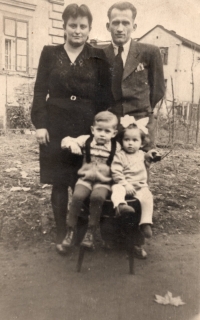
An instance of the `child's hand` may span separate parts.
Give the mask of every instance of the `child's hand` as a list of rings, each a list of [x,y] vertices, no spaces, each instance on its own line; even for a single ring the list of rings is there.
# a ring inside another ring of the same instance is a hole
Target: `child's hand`
[[[130,184],[126,184],[128,185],[125,185],[126,194],[130,196],[134,196],[136,193],[135,188]]]
[[[73,154],[82,155],[82,153],[81,149],[77,143],[75,142],[71,142],[69,147],[71,151]]]
[[[65,138],[63,138],[61,142],[61,147],[62,149],[66,149],[69,148],[69,138],[67,137]]]
[[[64,149],[70,149],[71,152],[78,155],[82,155],[82,153],[81,149],[78,144],[74,141],[70,139],[68,138],[70,137],[65,137],[67,138],[63,138],[61,142],[61,148]]]

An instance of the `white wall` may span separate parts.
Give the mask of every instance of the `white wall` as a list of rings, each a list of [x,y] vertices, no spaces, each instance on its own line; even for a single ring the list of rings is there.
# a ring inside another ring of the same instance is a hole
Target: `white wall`
[[[47,45],[51,44],[51,39],[48,34],[49,34],[48,29],[49,31],[51,21],[49,20],[49,16],[50,6],[53,6],[48,1],[44,0],[41,0],[37,1],[37,7],[34,16],[34,20],[33,41],[34,45],[33,50],[33,68],[37,70],[39,58],[43,47],[45,46],[43,45]]]
[[[192,73],[191,69],[193,61],[194,59],[193,75],[194,73],[194,103],[198,103],[198,102],[200,95],[200,60],[197,59],[199,58],[200,59],[200,52],[198,52],[184,46],[182,46],[180,61],[180,66],[179,70],[180,78],[181,79],[179,82],[180,88],[179,88],[181,99],[184,101],[192,101]]]
[[[166,94],[167,100],[172,100],[172,96],[171,77],[173,78],[174,90],[174,94],[175,98],[179,101],[187,101],[191,102],[192,97],[191,90],[191,70],[192,56],[193,50],[183,45],[181,41],[175,37],[169,34],[159,27],[157,27],[139,41],[143,43],[147,43],[155,45],[159,47],[168,47],[168,65],[164,65],[164,76],[167,81],[167,87]],[[200,59],[198,62],[197,57],[200,57],[200,53],[196,52],[194,58],[196,62],[194,69],[194,78],[195,88],[194,103],[198,103],[198,101],[200,94]]]

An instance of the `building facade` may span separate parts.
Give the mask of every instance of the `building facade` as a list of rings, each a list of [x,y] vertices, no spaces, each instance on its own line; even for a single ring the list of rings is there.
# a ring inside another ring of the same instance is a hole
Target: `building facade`
[[[172,82],[174,94],[175,104],[185,106],[191,103],[198,104],[200,96],[200,45],[197,44],[179,35],[174,31],[167,30],[162,25],[157,25],[152,29],[140,38],[138,40],[139,42],[152,44],[158,46],[160,49],[163,61],[164,72],[166,87],[166,102],[169,107],[172,103],[173,98],[172,89]]]
[[[33,87],[38,64],[39,56],[44,45],[56,45],[64,42],[63,37],[63,31],[62,14],[64,6],[64,0],[0,0],[0,85],[1,89],[0,98],[0,128],[6,127],[6,108],[18,105],[22,98],[25,104],[30,105],[32,98]]]

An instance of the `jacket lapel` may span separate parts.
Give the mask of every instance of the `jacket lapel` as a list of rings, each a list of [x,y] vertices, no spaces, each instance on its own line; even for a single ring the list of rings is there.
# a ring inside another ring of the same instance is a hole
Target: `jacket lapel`
[[[123,74],[123,76],[122,80],[124,80],[126,78],[135,70],[139,63],[139,59],[138,58],[140,52],[138,46],[137,42],[136,42],[133,40],[131,40],[130,49],[127,58]]]
[[[112,44],[109,45],[109,46],[104,49],[104,51],[108,60],[109,63],[112,67],[113,65],[114,60],[115,56],[114,51]]]

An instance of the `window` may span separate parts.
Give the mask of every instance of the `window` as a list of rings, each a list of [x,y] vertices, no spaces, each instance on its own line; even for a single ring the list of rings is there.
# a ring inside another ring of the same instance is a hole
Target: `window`
[[[5,39],[5,65],[6,69],[10,70],[11,68],[11,40],[9,39]]]
[[[26,72],[28,68],[28,23],[25,21],[17,20],[9,18],[5,18],[4,21],[4,27],[5,49],[5,69],[10,70],[14,70],[24,72]]]
[[[167,65],[168,63],[168,47],[161,47],[160,50],[163,63],[163,65]]]

